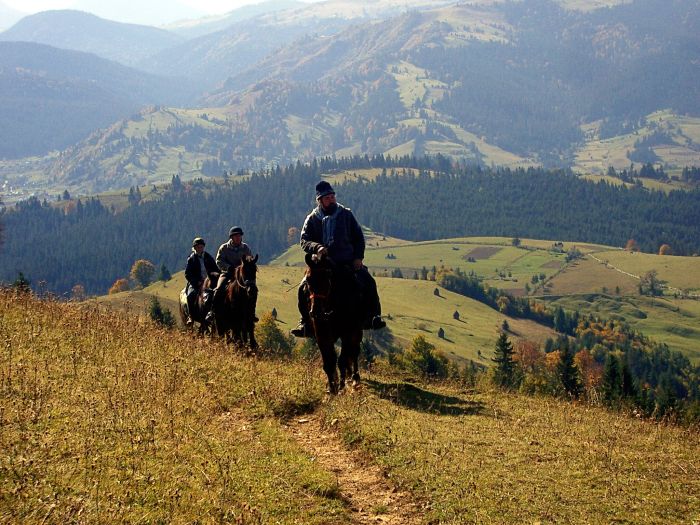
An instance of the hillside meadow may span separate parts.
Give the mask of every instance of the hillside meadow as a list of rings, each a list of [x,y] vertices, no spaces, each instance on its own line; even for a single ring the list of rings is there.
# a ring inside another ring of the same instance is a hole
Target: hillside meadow
[[[350,503],[362,494],[351,494],[336,473],[345,466],[325,467],[289,427],[303,425],[311,415],[322,420],[324,440],[338,440],[364,458],[361,469],[379,468],[387,482],[416,502],[410,523],[691,523],[700,518],[700,435],[697,430],[643,420],[591,406],[500,392],[481,382],[473,390],[449,384],[422,383],[407,375],[397,375],[381,363],[365,374],[362,388],[331,399],[324,396],[321,365],[313,359],[260,357],[246,357],[218,342],[160,329],[145,320],[96,305],[49,302],[5,291],[0,294],[0,337],[3,341],[0,373],[0,521],[7,523],[192,523],[375,523],[392,514],[382,504],[363,512]]]
[[[377,282],[389,333],[378,334],[382,341],[405,347],[418,335],[423,335],[429,342],[454,359],[461,360],[470,359],[483,364],[489,364],[488,356],[504,319],[508,321],[513,339],[525,339],[542,342],[548,337],[554,337],[556,332],[531,321],[510,318],[472,299],[441,289],[439,296],[434,295],[435,283],[428,281],[397,279],[378,277]],[[297,286],[303,275],[302,268],[281,266],[260,266],[258,273],[259,295],[257,309],[259,316],[275,309],[280,329],[287,332],[296,326],[299,320],[297,305]],[[157,282],[142,290],[121,293],[98,298],[99,303],[108,303],[120,309],[144,316],[151,296],[157,296],[162,304],[176,315],[177,311],[177,298],[185,283],[183,273],[179,272],[167,283]],[[440,327],[445,331],[445,338],[439,338],[437,334]],[[459,312],[460,320],[452,318],[455,311]],[[367,332],[369,338],[374,334]]]
[[[419,242],[410,242],[368,232],[365,263],[375,275],[385,315],[394,344],[405,347],[418,335],[424,335],[429,342],[454,359],[470,359],[483,364],[490,363],[486,357],[504,320],[510,325],[510,337],[540,342],[557,335],[551,329],[531,321],[509,317],[478,302],[436,286],[433,281],[413,279],[415,273],[442,266],[474,271],[486,285],[502,289],[514,295],[524,295],[526,283],[531,289],[529,294],[533,299],[554,307],[561,306],[568,310],[626,322],[636,330],[685,354],[693,361],[700,359],[700,304],[697,300],[677,298],[670,289],[662,298],[650,298],[638,295],[639,275],[656,268],[660,278],[675,288],[693,292],[700,289],[700,274],[697,270],[698,258],[634,253],[595,244],[563,242],[559,249],[568,251],[575,247],[584,256],[567,264],[564,253],[552,249],[555,241],[522,239],[519,247],[512,246],[512,239],[499,237],[472,237]],[[297,286],[303,275],[302,251],[295,245],[269,264],[259,266],[258,283],[260,290],[257,312],[277,311],[280,327],[287,331],[295,326],[299,317],[296,305]],[[145,289],[98,298],[143,316],[151,296],[158,296],[166,307],[176,314],[178,293],[184,286],[183,273],[175,273],[172,281],[155,283]],[[402,272],[404,279],[387,277],[397,268]],[[546,277],[535,286],[531,281],[534,275]],[[445,338],[437,338],[440,327],[445,331]]]

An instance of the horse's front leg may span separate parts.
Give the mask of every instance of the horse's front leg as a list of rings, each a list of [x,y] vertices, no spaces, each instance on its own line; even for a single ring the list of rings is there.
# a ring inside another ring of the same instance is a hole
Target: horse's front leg
[[[255,319],[251,318],[248,323],[247,330],[248,341],[249,345],[252,350],[258,350],[258,344],[255,338],[255,325],[254,320]]]
[[[358,386],[360,382],[359,365],[359,358],[361,349],[362,335],[362,331],[359,330],[349,335],[347,339],[343,341],[343,352],[345,355],[348,371],[352,381],[352,386]]]
[[[329,338],[319,337],[318,332],[317,331],[316,341],[322,357],[324,372],[327,374],[328,384],[327,392],[331,394],[337,394],[339,389],[337,369],[338,361],[333,341]]]

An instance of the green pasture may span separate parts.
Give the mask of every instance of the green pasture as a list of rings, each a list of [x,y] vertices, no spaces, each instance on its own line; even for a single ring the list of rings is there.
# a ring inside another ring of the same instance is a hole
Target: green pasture
[[[376,277],[384,315],[395,344],[406,347],[416,335],[422,335],[439,349],[454,359],[471,359],[488,365],[493,345],[504,319],[508,319],[513,340],[525,339],[543,342],[548,337],[554,337],[554,332],[531,321],[510,318],[483,304],[440,288],[438,296],[434,295],[435,283],[430,281]],[[276,265],[259,267],[258,276],[259,295],[257,308],[258,316],[276,309],[279,328],[286,332],[295,327],[299,320],[297,305],[297,289],[304,272],[302,267]],[[183,272],[178,272],[169,282],[159,282],[141,290],[100,297],[98,301],[132,313],[144,315],[151,296],[156,296],[166,308],[170,309],[179,321],[177,301],[185,282]],[[445,332],[445,339],[438,338],[437,333],[441,327]],[[455,311],[459,312],[460,320],[453,319]],[[374,332],[366,332],[366,336],[372,336]]]
[[[564,295],[584,293],[618,293],[624,295],[633,295],[638,293],[639,280],[616,271],[606,265],[585,256],[569,265],[547,283],[546,292],[553,295]]]
[[[404,106],[409,110],[413,108],[416,100],[424,102],[430,107],[435,100],[440,100],[443,96],[446,89],[447,85],[437,80],[428,78],[425,70],[405,61],[402,61],[397,64],[389,64],[387,67],[387,72],[393,75],[398,85],[398,89],[399,95]]]
[[[681,290],[700,291],[700,257],[664,256],[619,250],[617,251],[605,251],[595,254],[596,257],[619,269],[637,276],[641,276],[652,270],[657,270],[659,279],[666,281],[666,285]]]
[[[433,267],[460,268],[467,273],[472,271],[484,279],[487,285],[508,290],[516,294],[524,291],[525,283],[530,283],[532,276],[543,274],[548,279],[558,274],[566,264],[564,254],[549,250],[554,245],[553,241],[522,239],[520,247],[513,247],[510,238],[486,237],[462,238],[417,242],[403,242],[397,239],[382,243],[376,235],[367,239],[367,246],[364,263],[377,275],[391,275],[392,270],[399,268],[405,278],[411,278],[424,267],[430,271]],[[273,262],[274,265],[303,265],[303,252],[295,245]],[[610,248],[604,246],[570,243],[563,243],[564,250],[575,246],[584,253]],[[475,262],[469,261],[470,256]]]
[[[546,300],[547,304],[559,305],[566,309],[577,310],[583,314],[591,313],[605,319],[619,320],[628,324],[634,329],[655,341],[666,344],[672,350],[681,352],[694,362],[700,362],[700,301],[687,299],[661,298],[654,298],[635,296],[619,296],[593,293],[566,296],[551,300]]]

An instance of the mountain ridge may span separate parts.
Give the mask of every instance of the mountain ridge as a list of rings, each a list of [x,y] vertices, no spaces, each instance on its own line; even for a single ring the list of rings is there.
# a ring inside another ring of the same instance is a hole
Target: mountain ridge
[[[0,34],[0,41],[22,41],[43,44],[63,49],[93,53],[106,59],[113,60],[132,67],[142,60],[162,50],[182,42],[183,38],[165,30],[148,26],[110,21],[86,12],[75,10],[51,10],[25,17],[13,26]]]
[[[145,105],[168,99],[175,103],[184,102],[191,96],[191,87],[184,81],[174,84],[172,80],[146,74],[91,54],[60,49],[41,44],[21,42],[0,42],[0,134],[0,157],[12,158],[41,154],[53,149],[62,149],[78,141],[98,128],[112,124],[115,120],[129,116]]]

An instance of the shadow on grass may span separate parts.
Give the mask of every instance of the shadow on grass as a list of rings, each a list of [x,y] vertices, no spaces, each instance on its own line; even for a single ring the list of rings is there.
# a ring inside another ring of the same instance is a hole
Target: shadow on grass
[[[469,401],[458,397],[448,396],[426,390],[409,383],[383,383],[368,379],[364,384],[381,398],[388,400],[400,406],[432,414],[459,416],[464,415],[478,415],[484,411],[485,406],[482,402]]]

